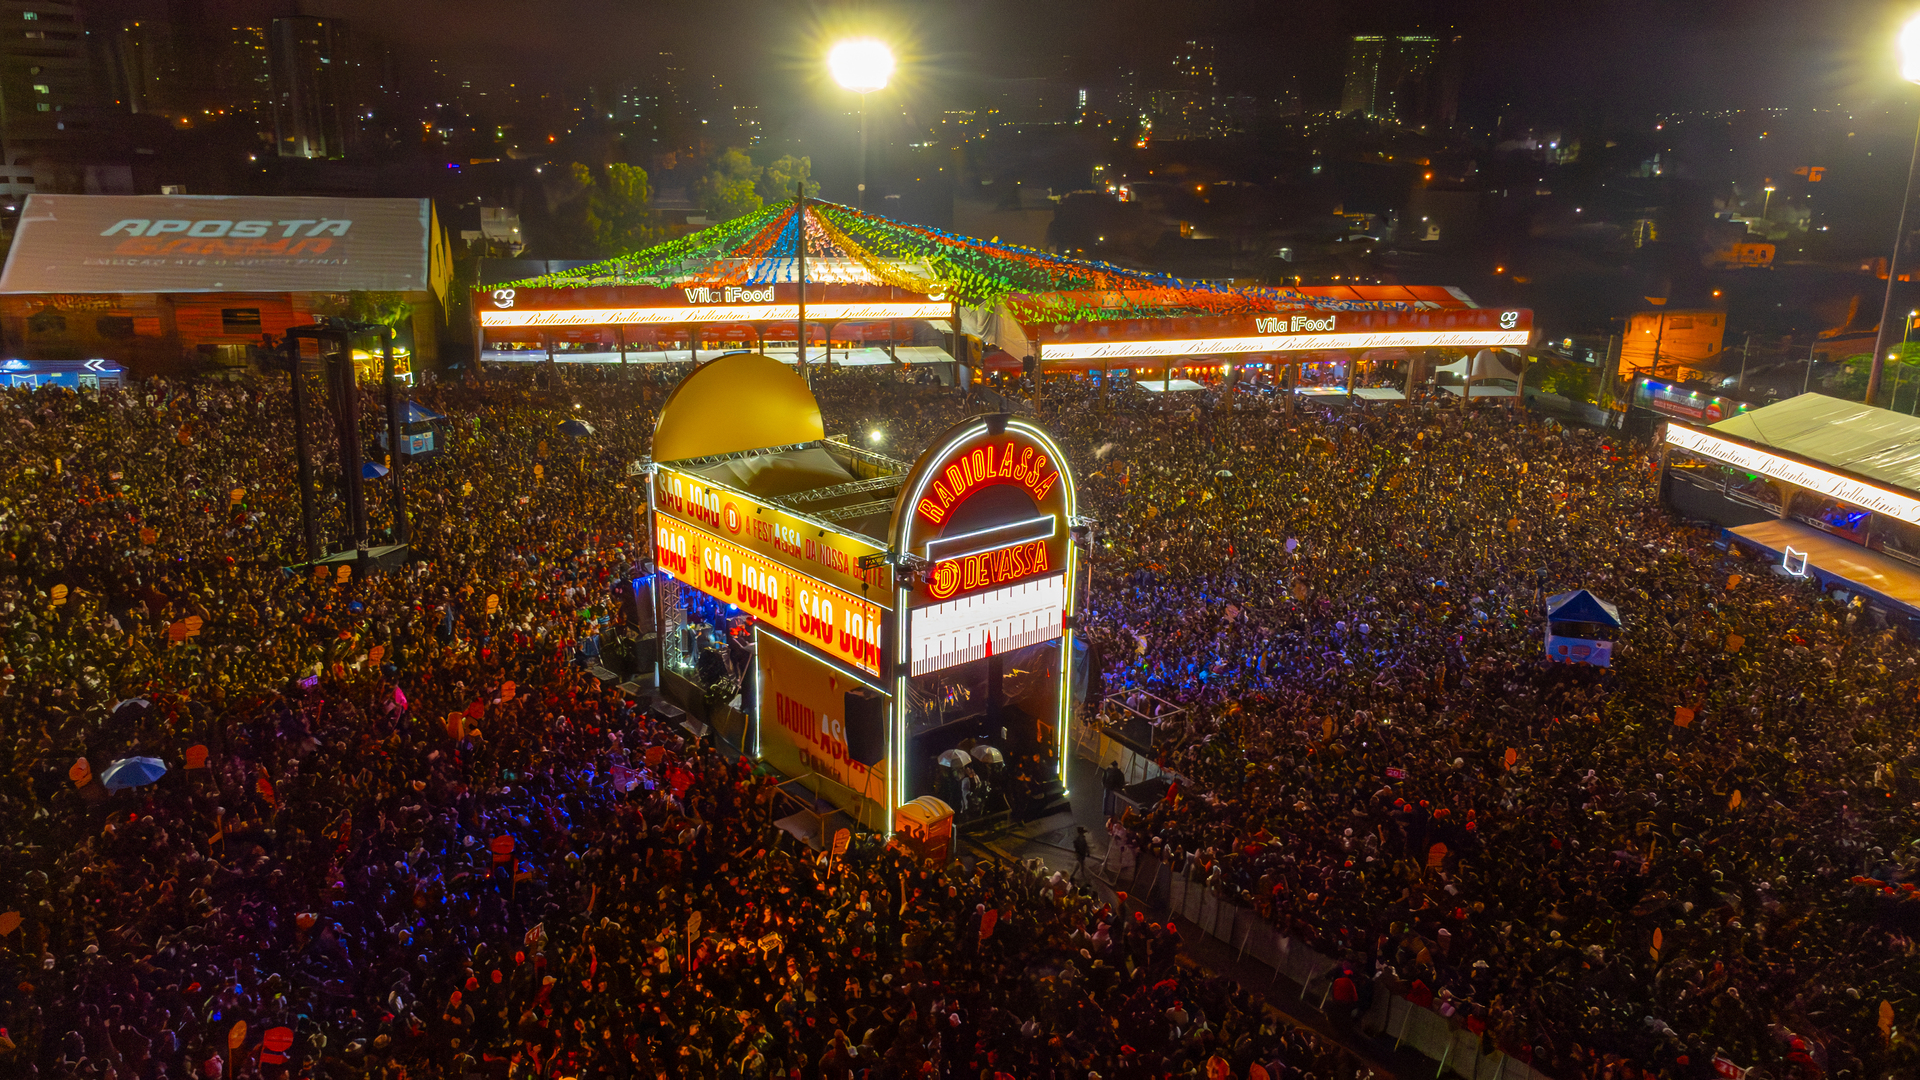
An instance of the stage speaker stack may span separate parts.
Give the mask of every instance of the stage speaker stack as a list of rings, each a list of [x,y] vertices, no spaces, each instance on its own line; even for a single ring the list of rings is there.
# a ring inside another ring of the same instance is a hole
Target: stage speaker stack
[[[857,762],[870,767],[884,759],[886,738],[885,725],[885,699],[875,691],[863,687],[847,691],[844,696],[844,712],[846,739],[850,757]]]

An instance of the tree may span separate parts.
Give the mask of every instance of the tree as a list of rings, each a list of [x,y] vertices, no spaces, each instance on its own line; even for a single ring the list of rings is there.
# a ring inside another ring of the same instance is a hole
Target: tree
[[[746,154],[736,148],[729,148],[714,161],[711,168],[694,186],[694,195],[699,205],[711,218],[726,220],[754,212],[764,205],[762,197],[755,190],[761,171]]]
[[[552,239],[561,254],[573,257],[605,257],[623,255],[660,242],[667,234],[652,211],[650,180],[644,169],[622,163],[596,168],[574,162],[567,172],[568,193],[558,199],[552,227]]]
[[[758,189],[762,199],[769,202],[793,197],[796,182],[804,182],[807,186],[807,193],[810,197],[818,194],[819,184],[810,180],[811,163],[810,157],[785,155],[769,164],[761,175]]]
[[[660,242],[665,236],[651,208],[650,178],[644,169],[623,163],[615,163],[606,167],[589,195],[588,225],[596,246],[602,254],[610,256],[623,255]]]
[[[1574,401],[1593,402],[1598,373],[1581,365],[1560,361],[1549,361],[1537,364],[1529,376],[1529,384],[1543,392],[1564,397]]]
[[[357,291],[323,294],[316,297],[315,310],[321,314],[345,319],[351,322],[376,324],[403,329],[409,325],[413,314],[413,307],[400,292]]]
[[[1906,341],[1896,346],[1896,355],[1890,355],[1883,368],[1881,392],[1884,399],[1873,404],[1903,412],[1919,406],[1914,397],[1920,393],[1920,341]],[[1827,380],[1827,391],[1848,400],[1864,400],[1872,359],[1871,354],[1859,354],[1845,358],[1841,372]]]

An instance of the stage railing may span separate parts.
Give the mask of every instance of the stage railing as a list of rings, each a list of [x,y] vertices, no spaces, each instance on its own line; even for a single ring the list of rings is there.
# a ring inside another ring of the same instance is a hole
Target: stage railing
[[[818,772],[810,771],[802,775],[781,782],[775,786],[780,795],[798,807],[799,811],[815,819],[816,833],[825,844],[825,823],[835,812],[844,813],[862,829],[883,833],[885,828],[865,819],[881,808],[871,798],[854,789]],[[823,789],[837,789],[852,797],[852,804],[858,808],[858,813],[846,810],[823,795]],[[791,789],[796,787],[807,792],[813,798],[805,800]]]

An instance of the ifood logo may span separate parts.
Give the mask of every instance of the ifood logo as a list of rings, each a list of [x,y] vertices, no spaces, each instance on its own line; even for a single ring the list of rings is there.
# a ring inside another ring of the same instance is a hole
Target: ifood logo
[[[1323,319],[1315,319],[1307,316],[1295,315],[1290,318],[1284,317],[1271,317],[1255,319],[1256,331],[1264,334],[1277,333],[1326,333],[1335,331],[1335,316],[1330,315]]]
[[[510,309],[514,306],[516,294],[515,289],[497,289],[492,292],[492,301],[497,308],[504,309]]]
[[[119,235],[153,237],[167,235],[178,235],[202,238],[234,237],[239,238],[258,238],[268,236],[273,229],[281,229],[277,235],[283,238],[333,236],[345,237],[354,222],[347,219],[319,219],[251,220],[123,219],[99,235],[104,237]]]
[[[774,288],[770,285],[757,289],[729,285],[718,289],[708,286],[684,287],[684,291],[688,303],[771,303],[774,299]]]

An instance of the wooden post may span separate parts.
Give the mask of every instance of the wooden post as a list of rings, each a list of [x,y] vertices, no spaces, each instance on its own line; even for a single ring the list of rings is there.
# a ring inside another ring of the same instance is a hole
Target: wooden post
[[[617,324],[615,328],[620,361],[623,367],[628,364],[627,347],[627,342],[623,324]]]

